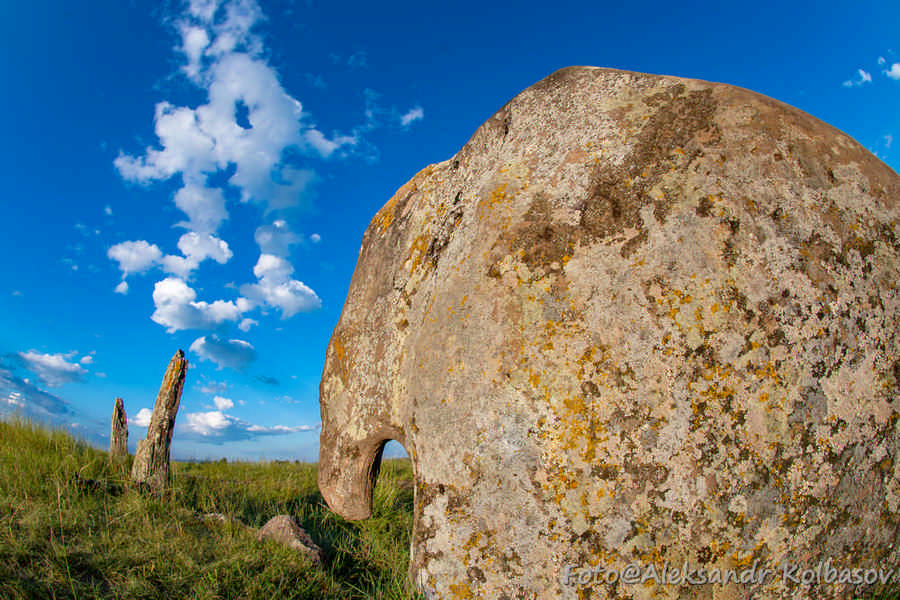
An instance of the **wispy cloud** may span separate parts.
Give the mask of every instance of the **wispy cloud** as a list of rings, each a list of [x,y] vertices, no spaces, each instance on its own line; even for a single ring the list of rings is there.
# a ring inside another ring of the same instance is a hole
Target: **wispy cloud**
[[[0,412],[19,412],[26,416],[52,417],[71,414],[70,404],[61,398],[41,389],[29,379],[19,377],[10,370],[0,366]]]
[[[286,257],[289,255],[291,246],[299,243],[302,238],[298,235],[291,231],[286,221],[279,219],[272,223],[258,227],[255,232],[255,240],[263,254],[269,254],[281,257]]]
[[[871,83],[872,79],[871,74],[860,68],[858,71],[857,78],[845,81],[841,84],[845,87],[853,87],[860,86],[866,83]]]
[[[70,361],[77,353],[58,354],[45,354],[33,350],[18,354],[26,368],[38,377],[41,382],[50,387],[58,387],[66,383],[83,381],[83,376],[88,372],[80,365]]]
[[[319,425],[302,425],[288,426],[284,425],[268,426],[256,425],[225,413],[221,410],[207,412],[189,413],[185,415],[185,421],[181,435],[208,443],[219,444],[268,436],[283,435],[301,432],[310,432],[319,430]]]
[[[313,87],[318,89],[323,90],[327,88],[327,84],[322,76],[310,73],[306,73],[305,77],[308,83]]]
[[[420,106],[416,106],[400,117],[401,126],[407,127],[416,121],[424,119],[424,109]]]
[[[191,345],[189,349],[203,360],[207,360],[216,364],[220,368],[229,367],[240,371],[256,359],[257,353],[253,346],[248,342],[236,339],[224,340],[215,335],[208,335],[196,339]]]
[[[206,383],[202,384],[200,388],[200,391],[205,394],[213,395],[217,395],[225,392],[228,388],[228,384],[224,382],[206,381]]]
[[[179,416],[176,426],[176,438],[180,440],[189,440],[215,444],[254,439],[267,436],[286,435],[296,433],[317,431],[321,425],[299,425],[289,426],[285,425],[263,426],[254,424],[224,412],[233,407],[233,402],[224,398],[217,398],[217,410],[211,411],[188,413]],[[149,426],[152,414],[151,408],[142,408],[132,420],[133,425],[145,428]]]
[[[347,66],[352,69],[363,69],[368,67],[368,53],[363,50],[358,50],[347,56],[343,56],[339,54],[333,53],[329,54],[330,59],[334,64]]]

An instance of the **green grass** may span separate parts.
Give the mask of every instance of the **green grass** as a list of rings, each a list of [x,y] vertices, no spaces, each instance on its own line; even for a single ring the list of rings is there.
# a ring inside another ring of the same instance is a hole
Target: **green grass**
[[[118,461],[63,432],[49,430],[32,423],[0,423],[0,599],[267,599],[415,599],[407,584],[408,549],[413,513],[412,470],[408,460],[385,460],[375,492],[373,517],[361,522],[348,522],[329,511],[317,489],[315,465],[292,463],[173,463],[172,491],[163,497],[144,494],[129,484],[130,460]],[[316,566],[296,552],[273,543],[259,543],[239,525],[204,522],[196,517],[203,513],[222,513],[256,529],[277,514],[291,514],[326,552],[324,566]],[[868,596],[871,600],[900,600],[896,586]],[[79,484],[79,479],[101,481],[100,490]]]
[[[360,522],[348,522],[329,511],[317,489],[315,465],[292,463],[173,463],[172,492],[160,498],[142,493],[129,484],[130,460],[118,461],[61,431],[51,431],[32,423],[0,423],[0,599],[75,599],[244,599],[362,598],[415,599],[406,582],[413,506],[411,465],[406,460],[385,460],[375,493],[373,518]],[[195,517],[199,513],[221,513],[257,528],[277,514],[292,514],[327,554],[323,566],[318,567],[296,552],[273,543],[259,543],[240,526],[205,522]],[[99,490],[78,482],[87,478],[100,482]]]

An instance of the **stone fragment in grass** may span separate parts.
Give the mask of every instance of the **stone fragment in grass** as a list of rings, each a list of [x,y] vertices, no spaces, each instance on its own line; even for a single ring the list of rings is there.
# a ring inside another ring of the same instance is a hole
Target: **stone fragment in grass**
[[[257,540],[272,540],[305,554],[315,563],[321,564],[323,559],[323,551],[299,525],[293,517],[288,515],[278,515],[269,520],[256,534]]]

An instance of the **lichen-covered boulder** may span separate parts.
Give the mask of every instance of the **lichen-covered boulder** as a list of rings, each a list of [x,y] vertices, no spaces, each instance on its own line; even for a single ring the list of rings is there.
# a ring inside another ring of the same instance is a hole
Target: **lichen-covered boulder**
[[[402,442],[413,461],[416,483],[410,574],[428,596],[440,598],[577,598],[644,598],[847,597],[870,581],[868,570],[896,566],[900,499],[898,440],[900,321],[900,177],[845,134],[790,106],[730,85],[594,68],[564,68],[521,93],[482,125],[454,158],[422,170],[376,214],[365,234],[344,310],[331,339],[320,389],[322,416],[319,486],[330,507],[350,519],[368,517],[381,449],[388,438]]]

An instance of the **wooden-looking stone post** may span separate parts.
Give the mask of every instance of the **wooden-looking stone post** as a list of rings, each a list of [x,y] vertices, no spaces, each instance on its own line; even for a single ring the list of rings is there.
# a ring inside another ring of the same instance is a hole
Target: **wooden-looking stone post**
[[[128,455],[127,441],[128,439],[127,418],[122,398],[116,398],[111,424],[110,447],[109,451],[111,456],[116,457],[124,457]]]
[[[156,400],[146,438],[138,443],[135,459],[132,470],[132,479],[138,483],[146,483],[152,492],[160,492],[168,486],[170,475],[169,457],[172,434],[188,366],[183,351],[179,349],[170,361]]]

